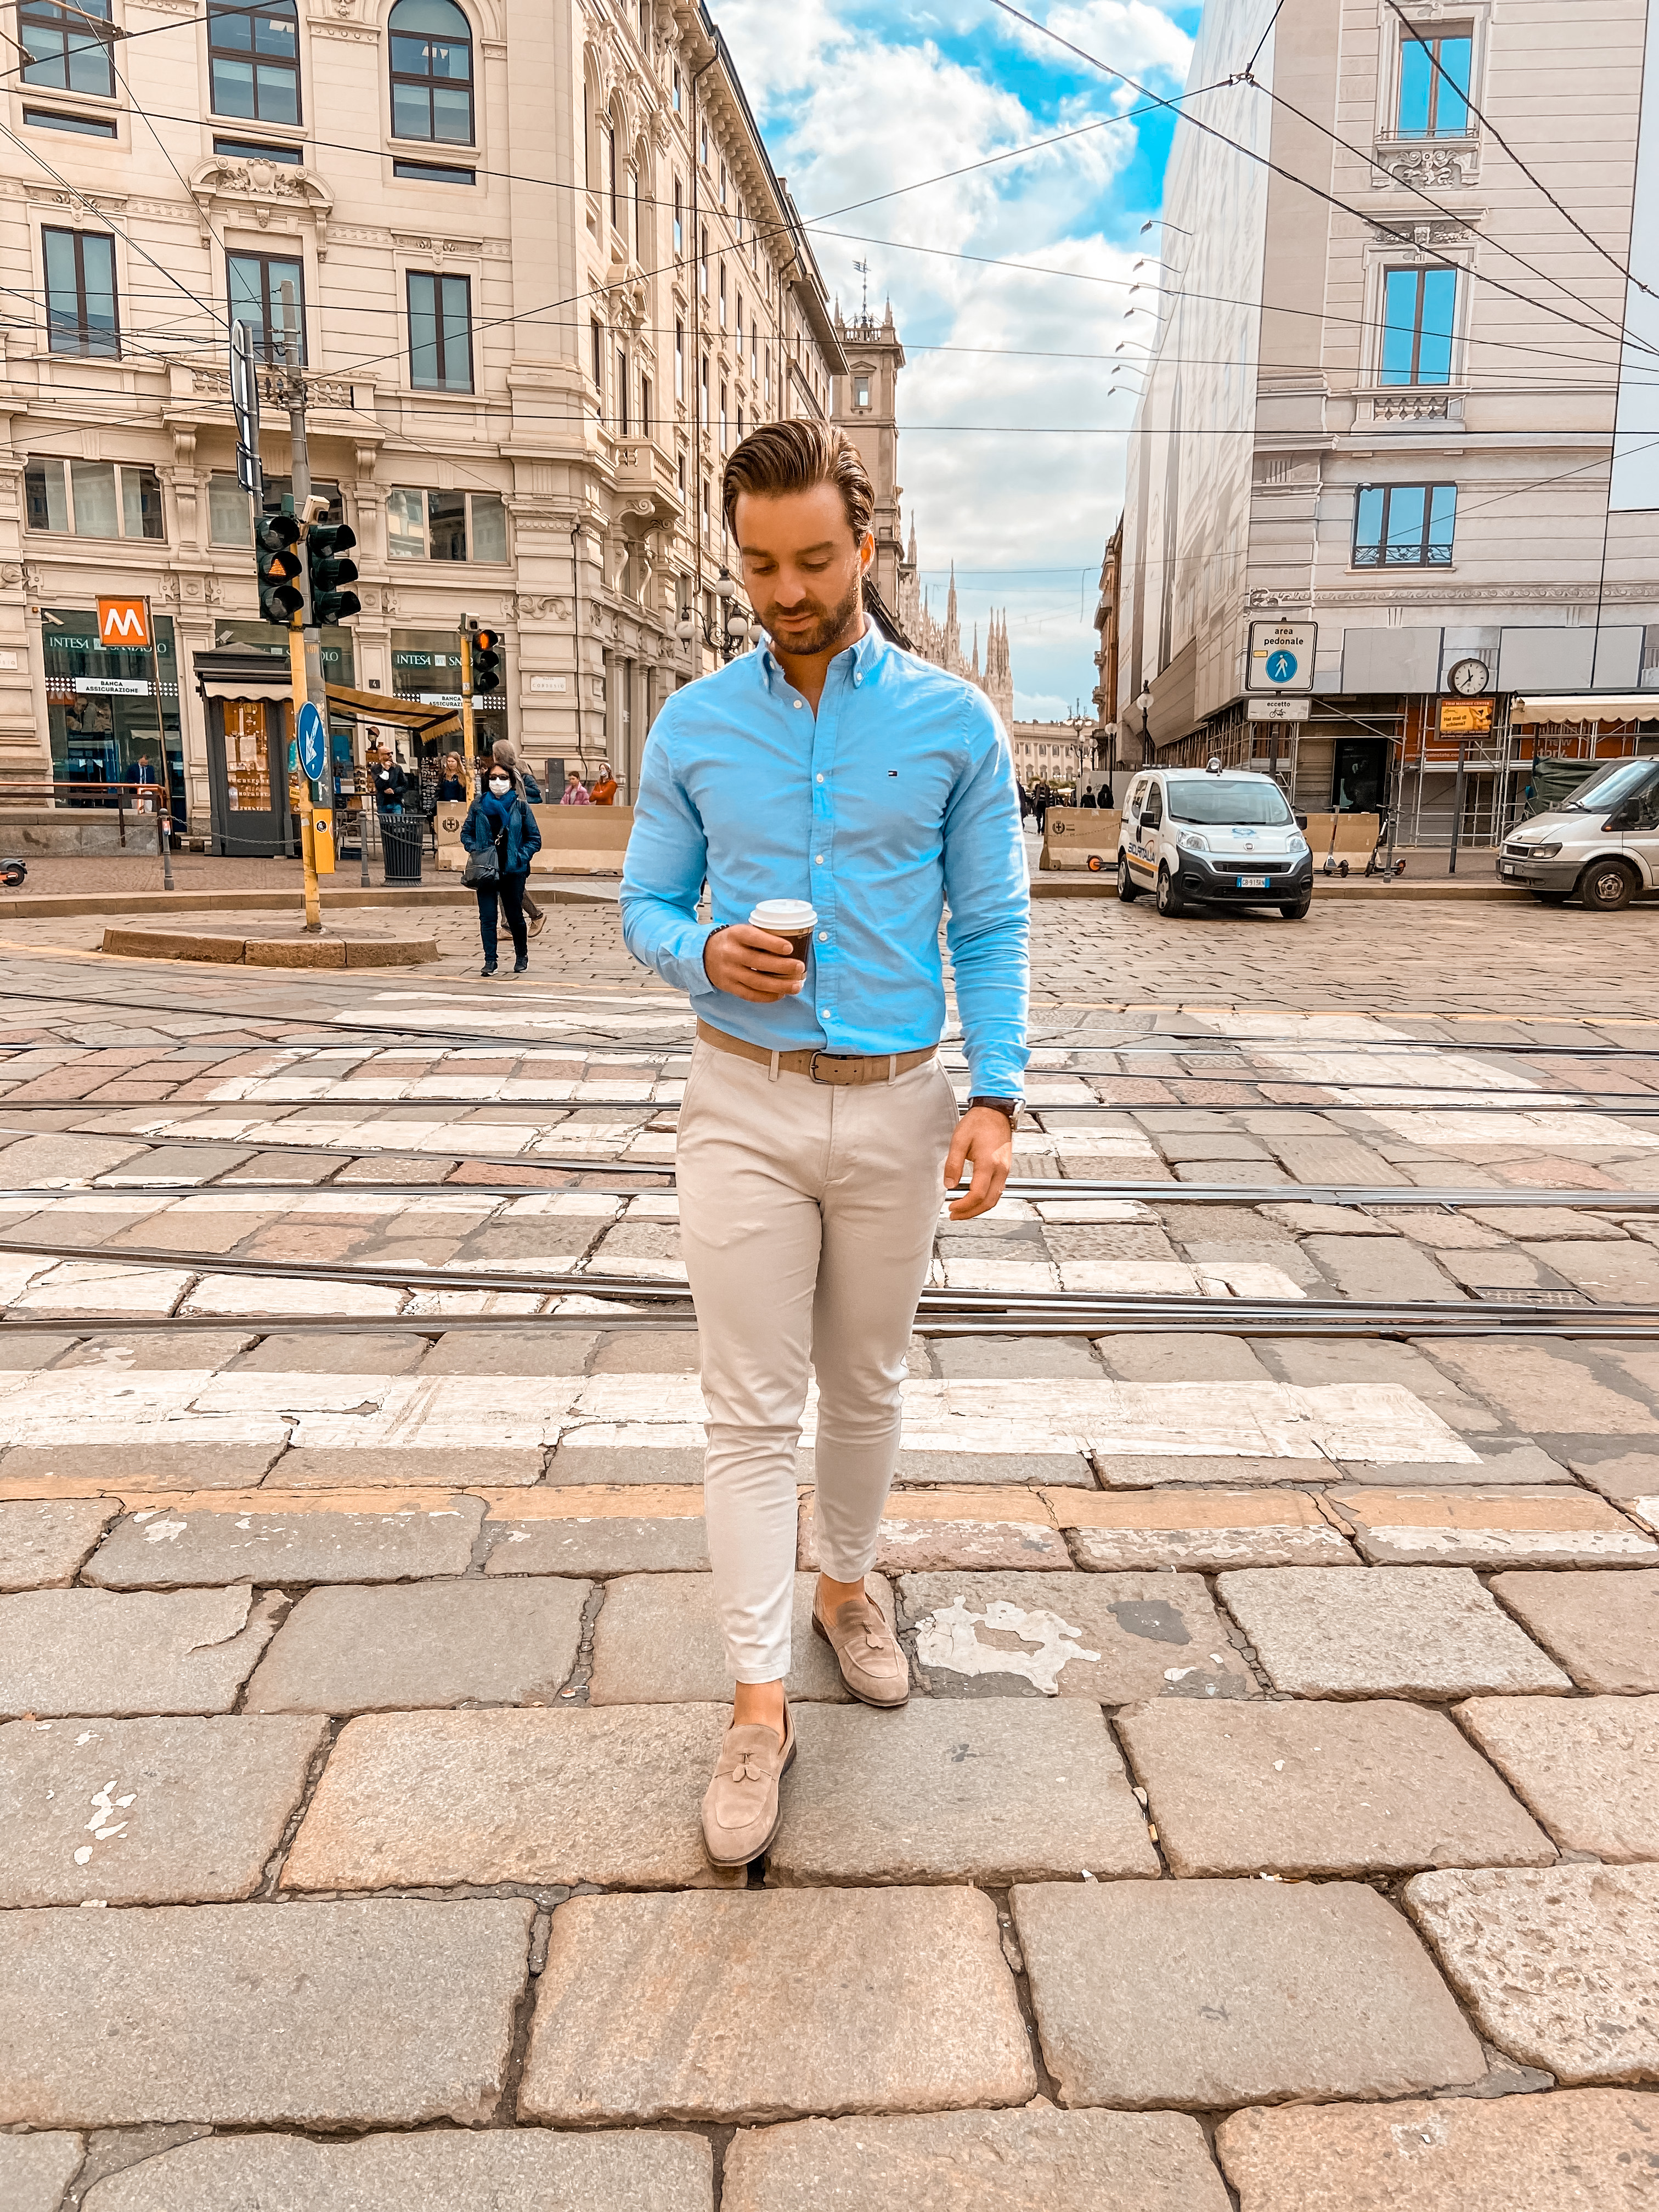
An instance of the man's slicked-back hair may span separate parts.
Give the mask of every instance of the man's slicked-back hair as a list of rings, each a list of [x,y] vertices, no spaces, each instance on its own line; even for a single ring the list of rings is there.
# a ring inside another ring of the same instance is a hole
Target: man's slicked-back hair
[[[822,483],[832,483],[841,495],[854,540],[861,543],[871,526],[874,497],[872,485],[856,447],[837,427],[817,421],[793,419],[759,426],[740,442],[726,464],[722,482],[722,501],[726,526],[734,538],[737,535],[736,505],[740,495],[772,497],[807,491]]]

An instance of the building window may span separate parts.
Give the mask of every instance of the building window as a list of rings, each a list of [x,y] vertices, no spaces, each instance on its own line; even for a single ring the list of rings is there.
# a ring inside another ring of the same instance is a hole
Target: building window
[[[22,0],[18,10],[20,41],[25,58],[21,72],[23,83],[112,98],[115,88],[112,57],[112,33],[100,27],[111,19],[110,0],[76,0],[73,6],[57,6],[49,0]],[[48,120],[38,115],[25,119]],[[49,128],[59,121],[50,118]]]
[[[735,295],[734,307],[734,319],[736,340],[737,365],[740,372],[743,366],[742,356],[744,349],[744,303],[742,293],[739,289]]]
[[[302,162],[302,151],[298,146],[280,144],[260,140],[245,139],[216,134],[213,140],[213,150],[216,155],[239,161],[261,160],[281,165],[297,166]]]
[[[677,484],[682,503],[685,501],[687,476],[687,453],[684,447],[678,448],[677,461]]]
[[[28,458],[25,464],[25,501],[27,527],[30,532],[103,538],[163,539],[165,536],[160,479],[150,467],[51,458]]]
[[[718,312],[720,326],[725,327],[727,320],[727,308],[726,270],[723,255],[720,260],[718,272]]]
[[[469,278],[410,270],[407,275],[411,383],[416,388],[467,392],[473,389]]]
[[[621,220],[616,116],[614,110],[607,112],[604,125],[606,185],[608,196],[610,223],[613,229],[621,229]]]
[[[750,323],[750,373],[752,379],[757,380],[759,373],[759,345],[757,323]]]
[[[727,389],[726,380],[722,379],[720,385],[720,401],[719,421],[720,449],[723,454],[728,449],[728,409]]]
[[[234,476],[216,473],[210,477],[209,495],[210,544],[216,546],[250,547],[252,541],[252,500]],[[275,503],[286,514],[293,514],[292,481],[289,477],[264,474],[262,480],[264,505],[269,508]],[[327,520],[343,521],[345,510],[338,483],[312,478],[310,494],[328,500]]]
[[[635,257],[642,264],[646,258],[646,242],[649,235],[646,216],[647,173],[643,144],[636,149],[632,177],[633,198],[634,245]]]
[[[469,21],[453,0],[398,0],[388,20],[391,45],[392,133],[394,137],[462,144],[474,143],[472,46]]]
[[[708,236],[707,225],[700,226],[700,259],[699,284],[702,294],[706,298],[708,293]]]
[[[275,255],[233,253],[227,257],[231,318],[247,325],[256,358],[270,363],[284,361],[284,285],[291,287],[291,313],[299,364],[307,359],[303,270],[301,260]]]
[[[683,190],[681,180],[676,176],[673,184],[673,222],[672,235],[673,251],[677,259],[682,257],[684,246],[684,218]]]
[[[1392,269],[1385,271],[1381,382],[1386,386],[1437,385],[1450,381],[1453,322],[1456,292],[1456,270],[1446,268]]]
[[[470,168],[393,159],[392,175],[396,179],[445,185],[475,185],[477,172]]]
[[[652,415],[652,384],[649,376],[641,374],[640,381],[639,430],[641,437],[649,438],[653,434]]]
[[[1430,138],[1467,135],[1468,129],[1468,96],[1469,92],[1473,40],[1468,27],[1445,27],[1422,34],[1402,26],[1396,131],[1400,137]]]
[[[743,441],[745,434],[744,407],[740,399],[736,409],[736,422],[737,441],[740,446]]]
[[[603,325],[596,319],[590,319],[591,352],[591,372],[596,394],[602,408],[603,403],[603,373],[605,346],[605,335]]]
[[[391,559],[505,563],[507,555],[505,503],[498,495],[395,487],[387,495],[388,552]]]
[[[677,402],[683,403],[684,398],[684,329],[683,321],[677,319],[675,325],[674,359],[674,396]]]
[[[100,118],[25,106],[22,111],[22,120],[27,126],[58,131],[72,134],[113,140],[118,136],[115,122]]]
[[[706,170],[708,164],[708,133],[706,118],[702,120],[700,128],[701,147],[701,164]]]
[[[616,357],[617,427],[621,436],[629,436],[629,382],[628,356],[625,349],[618,347]]]
[[[722,207],[726,206],[728,184],[726,162],[722,159],[720,165],[720,201]]]
[[[705,543],[708,542],[711,535],[710,522],[710,483],[706,475],[702,481],[702,536]]]
[[[683,111],[683,82],[680,69],[677,63],[672,70],[672,101],[674,112],[678,115]]]
[[[709,360],[708,355],[704,354],[701,361],[700,422],[706,430],[709,417]]]
[[[1446,567],[1451,564],[1456,504],[1455,484],[1431,484],[1362,486],[1357,492],[1353,564],[1356,568],[1402,568]]]
[[[271,0],[254,11],[232,6],[209,6],[208,27],[211,106],[215,113],[280,125],[297,125],[301,120],[297,13],[294,0]]]
[[[871,404],[871,381],[868,374],[860,374],[854,379],[854,404],[856,409],[867,410]]]
[[[49,351],[85,356],[118,357],[120,353],[113,240],[109,234],[43,228],[42,239]]]

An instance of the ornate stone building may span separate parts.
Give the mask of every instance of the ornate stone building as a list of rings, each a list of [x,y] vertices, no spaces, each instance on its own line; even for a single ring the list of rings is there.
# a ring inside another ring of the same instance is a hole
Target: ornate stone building
[[[10,78],[0,238],[9,300],[0,428],[0,776],[110,782],[157,753],[149,653],[100,647],[91,611],[100,592],[151,597],[178,816],[214,816],[270,812],[285,832],[284,673],[204,698],[196,656],[282,647],[281,635],[258,623],[249,498],[236,483],[226,351],[231,319],[245,322],[263,361],[280,362],[285,297],[306,364],[313,483],[356,529],[362,617],[324,641],[325,672],[342,687],[441,703],[455,694],[457,623],[470,614],[503,629],[505,677],[485,731],[509,730],[532,762],[613,763],[627,799],[659,702],[708,660],[675,634],[684,608],[718,627],[715,584],[727,554],[717,490],[724,453],[750,427],[780,414],[827,414],[845,359],[800,216],[768,158],[724,39],[692,0],[272,0],[255,11],[167,0],[29,0],[31,60]],[[268,487],[287,488],[289,428],[267,368],[261,454]]]

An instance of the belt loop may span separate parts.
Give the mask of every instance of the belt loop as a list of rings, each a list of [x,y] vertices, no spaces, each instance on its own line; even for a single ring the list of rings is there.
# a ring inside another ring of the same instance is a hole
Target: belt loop
[[[775,1049],[770,1052],[769,1063],[769,1081],[775,1083],[779,1079],[781,1055],[778,1050]]]
[[[888,1080],[891,1083],[896,1079],[898,1055],[895,1054],[890,1056]]]

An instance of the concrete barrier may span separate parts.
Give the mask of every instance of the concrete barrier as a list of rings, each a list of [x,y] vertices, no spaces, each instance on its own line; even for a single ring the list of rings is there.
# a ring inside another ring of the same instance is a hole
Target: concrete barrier
[[[572,806],[544,802],[531,806],[543,838],[542,848],[532,860],[532,873],[620,875],[634,818],[632,807]],[[434,820],[437,867],[460,872],[467,857],[459,836],[469,809],[462,803],[440,805]]]
[[[434,939],[381,939],[354,940],[334,938],[252,939],[200,936],[179,933],[106,927],[100,947],[104,953],[124,957],[285,969],[325,969],[407,967],[435,961],[439,956]]]
[[[1093,873],[1115,872],[1121,810],[1049,807],[1045,817],[1043,843],[1039,865],[1042,870],[1084,870]]]

